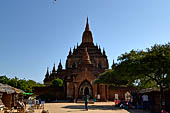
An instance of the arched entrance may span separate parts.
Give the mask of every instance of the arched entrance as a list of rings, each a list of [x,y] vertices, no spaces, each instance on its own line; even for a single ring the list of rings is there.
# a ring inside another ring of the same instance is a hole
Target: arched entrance
[[[93,91],[92,86],[89,81],[85,80],[86,81],[82,82],[80,86],[78,92],[79,90],[78,95],[79,93],[79,98],[81,98],[85,95],[89,95],[91,98],[93,94]]]
[[[84,90],[84,95],[89,95],[89,88],[87,86]]]

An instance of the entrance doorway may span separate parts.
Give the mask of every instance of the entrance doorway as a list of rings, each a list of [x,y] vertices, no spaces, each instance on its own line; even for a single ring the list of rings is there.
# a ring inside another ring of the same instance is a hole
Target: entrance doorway
[[[84,91],[84,95],[89,95],[89,88],[87,86]]]
[[[79,88],[79,92],[78,95],[79,93],[79,98],[81,98],[86,95],[89,95],[91,98],[93,94],[92,86],[89,81],[85,80],[87,81],[82,82]]]

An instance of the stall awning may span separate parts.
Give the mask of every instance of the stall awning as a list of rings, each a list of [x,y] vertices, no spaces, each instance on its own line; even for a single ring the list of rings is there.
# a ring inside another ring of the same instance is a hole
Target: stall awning
[[[10,86],[9,85],[0,83],[0,92],[5,93],[6,92],[8,94],[15,93],[15,90]]]
[[[0,83],[0,92],[4,93],[5,91],[7,94],[18,93],[16,94],[22,93],[20,94],[26,93],[20,89],[15,88],[9,85]]]

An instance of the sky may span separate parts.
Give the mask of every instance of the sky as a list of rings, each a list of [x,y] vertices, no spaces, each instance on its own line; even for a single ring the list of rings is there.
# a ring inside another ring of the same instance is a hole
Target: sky
[[[118,56],[133,49],[137,50],[148,48],[155,44],[164,44],[170,42],[170,0],[56,0],[56,3],[53,3],[53,0],[0,0],[0,75],[6,75],[11,78],[15,77],[15,76],[21,79],[31,79],[42,83],[48,66],[52,71],[53,63],[57,66],[61,58],[61,61],[64,68],[69,49],[81,43],[82,38],[82,34],[85,28],[87,15],[88,17],[91,31],[92,31],[94,43],[100,45],[101,48],[105,48],[106,54],[108,56],[109,68],[112,64],[114,58],[116,63]]]

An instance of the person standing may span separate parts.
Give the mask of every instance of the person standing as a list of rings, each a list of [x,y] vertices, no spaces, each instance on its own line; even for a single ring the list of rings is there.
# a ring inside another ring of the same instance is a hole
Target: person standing
[[[144,94],[142,97],[143,103],[143,109],[147,109],[148,107],[148,95]]]
[[[100,94],[98,94],[97,97],[98,101],[100,101]]]

